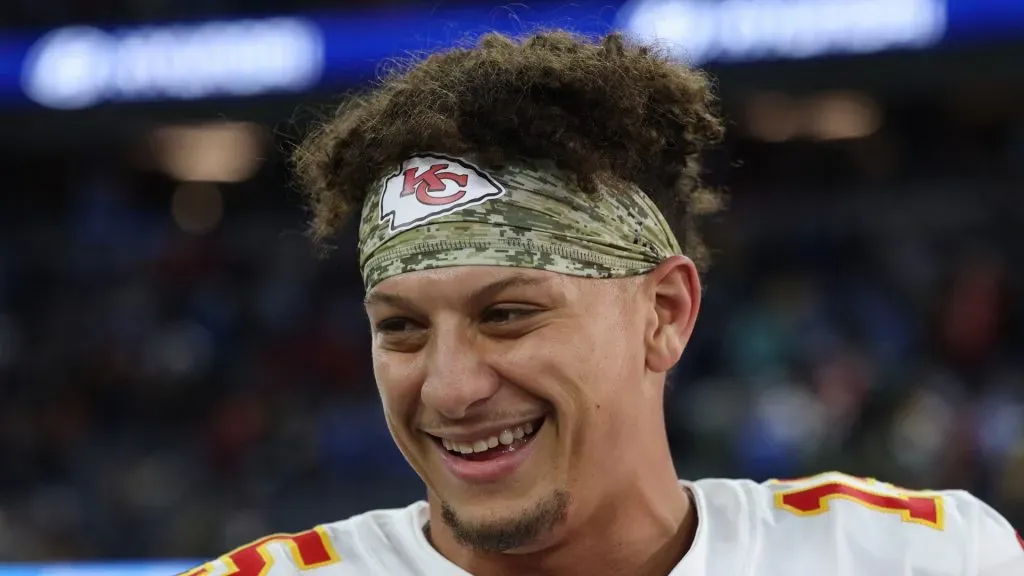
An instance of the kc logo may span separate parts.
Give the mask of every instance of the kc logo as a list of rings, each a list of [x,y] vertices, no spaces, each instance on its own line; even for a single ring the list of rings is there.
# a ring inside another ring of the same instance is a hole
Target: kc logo
[[[438,155],[412,157],[403,163],[399,171],[385,180],[380,205],[380,223],[390,219],[390,231],[398,231],[491,199],[499,197],[505,193],[505,189],[484,171],[465,160]]]
[[[434,164],[417,175],[417,168],[410,168],[404,171],[404,184],[401,196],[406,196],[415,193],[417,200],[422,204],[434,206],[441,206],[453,203],[464,197],[466,192],[464,189],[460,189],[449,195],[432,196],[428,193],[445,193],[447,186],[444,181],[450,181],[461,188],[467,187],[469,175],[441,171],[449,168],[449,163],[442,164]]]

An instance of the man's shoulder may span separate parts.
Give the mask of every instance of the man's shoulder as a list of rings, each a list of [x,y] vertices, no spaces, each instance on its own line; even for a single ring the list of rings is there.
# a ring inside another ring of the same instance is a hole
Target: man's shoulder
[[[786,565],[792,562],[828,565],[850,557],[865,570],[883,570],[895,566],[913,566],[924,569],[934,566],[939,574],[953,566],[963,566],[968,574],[967,567],[976,565],[979,527],[998,515],[980,500],[963,490],[909,490],[870,478],[857,477],[837,472],[829,472],[804,478],[757,483],[749,480],[704,480],[694,483],[700,490],[712,524],[716,517],[736,519],[731,529],[760,551],[758,563],[768,565]],[[1008,524],[996,528],[1005,532],[1004,539],[1013,541],[1013,533]],[[1004,547],[1009,554],[1014,550]]]
[[[239,547],[180,576],[188,576],[320,576],[347,576],[390,573],[403,574],[393,565],[395,558],[416,558],[416,524],[425,512],[425,504],[420,502],[404,508],[374,510],[331,523],[320,525],[302,532],[272,534]]]
[[[761,483],[743,479],[704,479],[694,483],[710,503],[717,506],[747,508],[758,518],[779,525],[800,525],[799,520],[819,519],[842,526],[878,525],[901,529],[906,525],[921,527],[935,533],[961,529],[969,522],[980,501],[969,493],[961,490],[910,490],[872,478],[859,477],[833,471],[797,479],[774,479]],[[905,533],[914,534],[927,532],[916,529]]]

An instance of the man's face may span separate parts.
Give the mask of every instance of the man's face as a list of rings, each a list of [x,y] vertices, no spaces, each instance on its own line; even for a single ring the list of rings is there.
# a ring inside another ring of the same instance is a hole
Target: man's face
[[[581,507],[592,508],[615,483],[621,456],[642,448],[640,420],[661,406],[661,398],[639,390],[645,374],[645,326],[650,327],[652,309],[639,278],[615,280],[582,279],[544,271],[503,267],[470,266],[406,273],[381,282],[367,296],[367,309],[373,332],[373,362],[386,416],[396,443],[443,509],[442,517],[459,541],[479,549],[506,550],[526,547]]]

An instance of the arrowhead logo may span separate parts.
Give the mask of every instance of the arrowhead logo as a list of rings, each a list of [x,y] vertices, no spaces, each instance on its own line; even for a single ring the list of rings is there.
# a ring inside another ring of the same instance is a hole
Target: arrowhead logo
[[[380,224],[390,219],[391,232],[402,230],[457,211],[468,206],[476,205],[505,194],[505,189],[488,174],[476,166],[464,160],[440,155],[427,155],[413,157],[404,162],[398,172],[386,178],[380,202]]]

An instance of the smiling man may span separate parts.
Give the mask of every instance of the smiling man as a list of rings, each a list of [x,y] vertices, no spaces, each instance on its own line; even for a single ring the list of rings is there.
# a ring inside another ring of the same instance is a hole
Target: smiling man
[[[373,342],[373,363],[388,425],[399,448],[426,485],[428,499],[397,510],[379,510],[297,534],[269,536],[195,570],[192,576],[503,575],[818,576],[1021,575],[1024,553],[1008,523],[992,509],[964,492],[914,492],[837,473],[761,484],[746,480],[678,480],[667,441],[662,405],[666,375],[678,362],[694,329],[701,300],[699,217],[715,210],[721,199],[700,184],[700,153],[723,135],[706,77],[614,34],[596,43],[555,31],[518,41],[488,34],[477,47],[438,54],[386,79],[374,92],[350,100],[297,150],[297,169],[312,205],[315,237],[327,240],[351,214],[360,213],[359,252]]]

